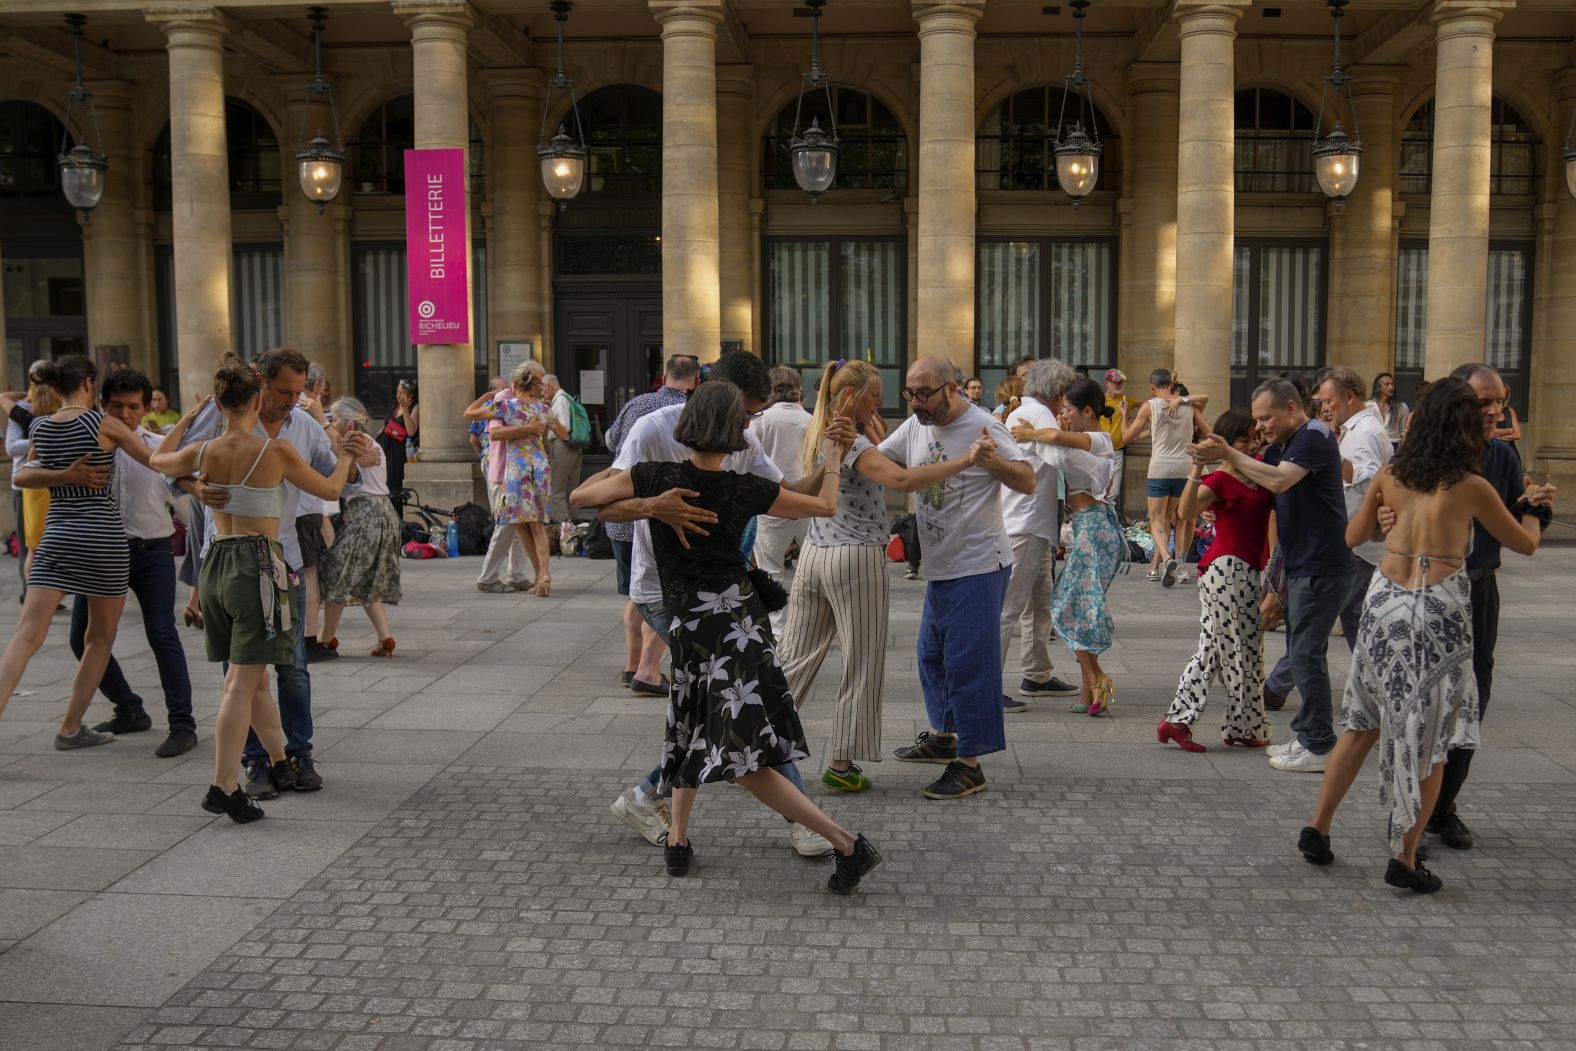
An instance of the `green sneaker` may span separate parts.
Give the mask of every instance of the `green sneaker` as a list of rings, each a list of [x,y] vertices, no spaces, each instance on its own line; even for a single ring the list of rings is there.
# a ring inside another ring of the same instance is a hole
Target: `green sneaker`
[[[851,764],[848,770],[839,772],[829,767],[825,770],[821,779],[823,786],[834,791],[858,793],[872,786],[870,780],[865,776],[857,765]]]

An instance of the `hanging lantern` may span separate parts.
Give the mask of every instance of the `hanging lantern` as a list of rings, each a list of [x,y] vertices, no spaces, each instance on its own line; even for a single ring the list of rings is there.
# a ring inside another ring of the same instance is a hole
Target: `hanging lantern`
[[[1089,94],[1088,80],[1082,69],[1082,40],[1083,26],[1090,0],[1071,0],[1075,22],[1075,60],[1073,72],[1065,77],[1061,109],[1052,151],[1058,185],[1072,199],[1075,210],[1098,184],[1103,148],[1099,135],[1093,102]],[[1067,121],[1068,98],[1076,99],[1073,120]]]
[[[300,186],[306,197],[316,205],[319,215],[323,214],[326,205],[338,195],[343,181],[344,165],[344,150],[339,130],[333,89],[323,76],[321,58],[321,35],[326,23],[326,10],[321,7],[311,7],[308,13],[313,32],[315,74],[309,90],[296,157]],[[305,130],[310,126],[313,108],[319,105],[328,111],[334,137],[332,142],[324,135],[320,124],[316,136],[308,143]]]
[[[105,189],[108,164],[91,92],[86,89],[82,70],[81,47],[86,19],[80,15],[66,15],[66,22],[73,36],[75,56],[75,85],[68,96],[67,121],[68,127],[73,110],[80,108],[86,111],[82,127],[92,126],[96,149],[81,141],[68,149],[69,129],[65,133],[57,161],[63,194],[85,223],[102,198]]]
[[[792,171],[796,184],[810,196],[812,206],[820,195],[832,187],[836,178],[839,148],[829,79],[821,68],[819,24],[825,0],[805,0],[812,18],[812,44],[810,69],[803,77],[796,110],[793,132],[788,147]],[[829,130],[820,129],[818,118],[813,118],[809,128],[799,134],[805,94],[817,89],[823,90],[826,99]]]
[[[565,74],[565,28],[571,5],[567,0],[555,0],[550,6],[557,24],[557,73],[549,83],[537,150],[546,191],[564,207],[566,202],[578,195],[583,185],[586,171],[587,150],[572,81]],[[562,124],[550,142],[546,140],[547,121],[555,91],[569,95],[576,136],[571,138]]]
[[[1325,77],[1316,132],[1322,132],[1326,102],[1333,96],[1333,126],[1329,136],[1316,139],[1312,151],[1317,182],[1326,196],[1338,204],[1353,191],[1358,178],[1362,148],[1358,135],[1356,111],[1351,89],[1351,77],[1342,69],[1340,51],[1341,38],[1340,21],[1349,0],[1328,0],[1334,21],[1333,70]],[[1343,110],[1349,110],[1353,126],[1353,134],[1349,137],[1342,128],[1341,118]]]

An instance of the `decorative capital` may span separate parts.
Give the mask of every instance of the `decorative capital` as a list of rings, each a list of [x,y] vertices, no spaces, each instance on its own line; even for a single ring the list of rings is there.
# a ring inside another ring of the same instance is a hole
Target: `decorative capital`
[[[1176,0],[1173,9],[1173,18],[1178,22],[1180,35],[1186,36],[1195,33],[1227,32],[1235,36],[1235,25],[1246,9],[1252,6],[1251,0]]]
[[[1350,69],[1352,95],[1357,98],[1368,97],[1393,97],[1397,90],[1406,71],[1405,67],[1388,65],[1359,65]]]
[[[545,75],[541,70],[528,68],[484,70],[479,74],[490,101],[497,102],[504,100],[520,100],[533,104],[542,103],[545,87]]]
[[[975,26],[983,14],[985,0],[945,0],[941,3],[934,0],[911,0],[914,20],[919,23],[922,34],[931,29],[973,32]]]
[[[446,24],[469,30],[475,25],[475,17],[470,5],[462,0],[391,0],[391,6],[394,14],[413,26],[420,24]]]
[[[709,24],[710,32],[714,35],[717,26],[723,23],[727,15],[723,0],[648,0],[648,5],[656,22],[663,27],[664,34],[677,30],[688,29],[692,31]]]
[[[161,4],[146,8],[143,13],[147,21],[158,25],[172,42],[178,35],[188,38],[198,34],[209,34],[213,39],[212,47],[222,47],[222,39],[230,33],[232,26],[231,19],[213,7],[190,4]]]
[[[1456,23],[1458,28],[1492,32],[1492,26],[1503,18],[1505,12],[1515,7],[1515,0],[1437,0],[1429,13],[1430,21],[1442,30],[1449,24]]]

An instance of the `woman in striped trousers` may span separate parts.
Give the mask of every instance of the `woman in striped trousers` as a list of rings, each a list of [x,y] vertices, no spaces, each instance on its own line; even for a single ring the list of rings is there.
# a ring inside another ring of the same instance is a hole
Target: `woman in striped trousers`
[[[936,484],[970,466],[965,458],[911,468],[900,467],[880,452],[867,434],[878,433],[881,392],[880,372],[866,361],[840,360],[827,364],[818,383],[815,411],[804,444],[807,471],[813,470],[823,434],[832,416],[852,416],[860,433],[844,460],[837,515],[812,520],[796,571],[778,654],[792,696],[800,707],[835,640],[842,651],[843,667],[834,709],[830,757],[821,781],[829,790],[859,792],[871,784],[855,763],[880,759],[880,726],[889,601],[885,548],[890,535],[884,488],[912,492]]]

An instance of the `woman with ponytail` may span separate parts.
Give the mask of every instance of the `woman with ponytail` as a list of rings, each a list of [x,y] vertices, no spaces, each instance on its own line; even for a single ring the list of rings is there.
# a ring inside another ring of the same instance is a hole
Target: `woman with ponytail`
[[[150,453],[129,427],[96,409],[96,368],[87,358],[71,354],[40,366],[38,379],[58,396],[62,405],[50,415],[40,415],[31,423],[29,466],[17,468],[17,484],[25,489],[40,485],[50,488],[50,501],[41,539],[34,545],[21,617],[0,661],[0,710],[4,709],[34,653],[43,645],[53,615],[65,594],[82,595],[88,600],[88,621],[83,652],[54,748],[67,751],[109,743],[114,736],[83,725],[82,720],[107,667],[129,583],[129,553],[121,515],[112,493],[116,449],[147,465]]]
[[[1082,377],[1066,387],[1061,429],[1034,429],[1021,423],[1011,431],[1014,440],[1040,442],[1057,446],[1073,537],[1064,570],[1057,579],[1052,598],[1052,620],[1057,633],[1079,662],[1082,679],[1079,702],[1073,711],[1094,716],[1106,713],[1114,702],[1114,683],[1101,667],[1098,657],[1114,643],[1114,628],[1104,597],[1126,551],[1126,542],[1113,509],[1103,501],[1111,470],[1112,441],[1101,422],[1113,415],[1101,385]]]
[[[832,518],[813,518],[797,566],[778,654],[792,695],[801,706],[835,639],[842,652],[843,665],[834,709],[831,751],[821,783],[833,791],[861,791],[871,784],[855,763],[880,759],[880,727],[889,600],[885,548],[890,536],[884,487],[910,493],[941,483],[971,465],[967,457],[911,468],[899,467],[876,448],[881,406],[881,374],[873,365],[856,359],[829,362],[822,370],[815,409],[803,443],[805,473],[819,467],[822,439],[833,416],[851,416],[859,433],[843,460],[837,512]]]

